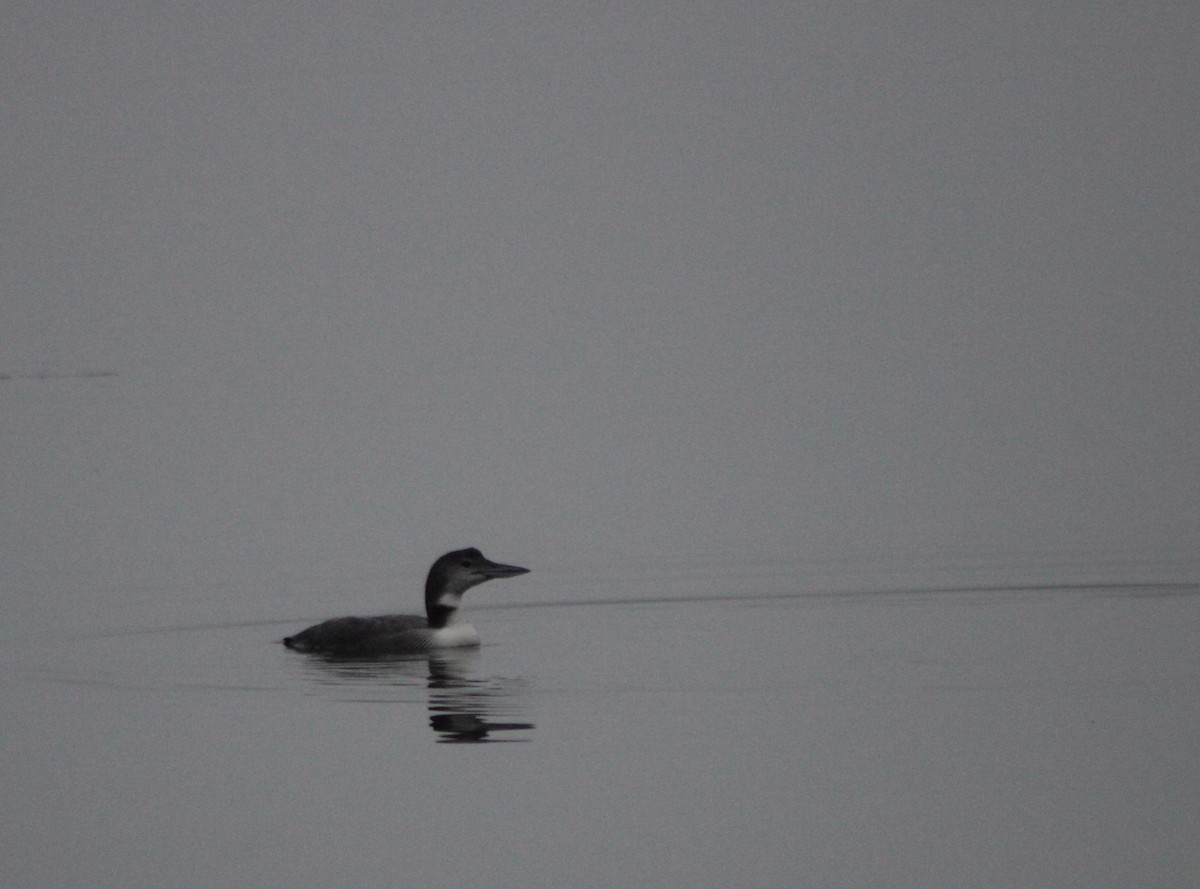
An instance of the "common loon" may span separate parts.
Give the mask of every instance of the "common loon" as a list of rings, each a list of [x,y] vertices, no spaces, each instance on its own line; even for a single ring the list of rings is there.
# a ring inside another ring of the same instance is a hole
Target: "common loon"
[[[436,560],[429,571],[425,588],[426,617],[415,615],[386,615],[370,617],[341,617],[323,621],[281,641],[286,647],[295,651],[351,656],[408,653],[479,645],[480,637],[475,628],[458,617],[461,598],[465,590],[492,579],[527,574],[529,569],[490,561],[476,548],[448,552]]]

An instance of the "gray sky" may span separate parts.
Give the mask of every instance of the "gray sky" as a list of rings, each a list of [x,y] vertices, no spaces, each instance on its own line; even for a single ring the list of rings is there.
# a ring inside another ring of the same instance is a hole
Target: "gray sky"
[[[6,534],[16,563],[231,578],[262,564],[310,575],[416,559],[462,544],[517,562],[744,550],[816,557],[967,550],[1129,552],[1195,547],[1200,529],[1200,360],[1199,10],[1179,3],[473,3],[4,4],[0,12],[0,161],[6,208],[0,259],[0,374],[116,372],[115,378],[2,382]]]

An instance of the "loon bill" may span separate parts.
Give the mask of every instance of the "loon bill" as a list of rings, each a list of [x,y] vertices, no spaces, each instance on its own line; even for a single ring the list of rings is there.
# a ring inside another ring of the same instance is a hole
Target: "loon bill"
[[[323,621],[281,641],[287,648],[302,652],[358,656],[421,652],[437,649],[477,646],[481,638],[475,628],[461,619],[459,614],[462,595],[470,588],[492,579],[510,577],[528,573],[529,569],[489,561],[477,548],[451,551],[437,559],[431,567],[425,585],[425,618],[418,615],[385,615],[369,617],[341,617]]]

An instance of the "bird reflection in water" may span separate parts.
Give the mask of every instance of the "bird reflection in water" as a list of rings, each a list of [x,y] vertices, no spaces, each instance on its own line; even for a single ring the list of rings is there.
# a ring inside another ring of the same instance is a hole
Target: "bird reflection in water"
[[[329,656],[308,656],[306,664],[321,685],[336,686],[340,694],[353,690],[352,700],[376,702],[416,702],[418,689],[425,686],[430,726],[437,736],[437,743],[484,743],[530,741],[529,737],[502,737],[503,733],[532,731],[535,723],[504,719],[505,715],[520,716],[520,707],[514,705],[523,688],[519,681],[501,678],[479,678],[471,674],[479,657],[479,649],[447,649],[429,654],[360,658]]]
[[[478,655],[477,651],[447,650],[428,655],[429,673],[429,707],[431,728],[439,735],[438,743],[484,743],[500,741],[528,741],[530,738],[499,738],[491,736],[499,732],[530,731],[535,727],[533,723],[494,721],[492,716],[508,710],[507,704],[517,690],[511,681],[470,679],[470,664]]]

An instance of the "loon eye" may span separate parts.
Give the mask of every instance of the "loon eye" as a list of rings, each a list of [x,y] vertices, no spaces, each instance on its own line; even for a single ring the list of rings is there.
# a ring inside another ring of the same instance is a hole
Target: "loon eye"
[[[464,559],[460,565],[465,568],[469,568],[473,566],[473,561],[469,559]]]

